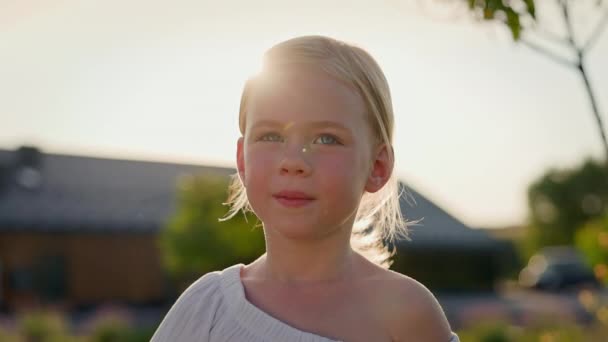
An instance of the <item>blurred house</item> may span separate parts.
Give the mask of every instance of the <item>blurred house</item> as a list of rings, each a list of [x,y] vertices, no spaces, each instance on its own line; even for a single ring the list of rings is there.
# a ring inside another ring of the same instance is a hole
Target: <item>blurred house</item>
[[[181,175],[200,173],[229,175],[233,169],[162,163],[106,159],[43,153],[32,147],[23,147],[15,151],[0,150],[0,302],[3,308],[13,309],[45,302],[56,302],[75,307],[109,301],[118,301],[128,303],[151,303],[162,301],[165,296],[165,283],[156,240],[158,233],[175,208],[176,183]]]
[[[410,240],[397,241],[397,253],[392,269],[411,276],[434,290],[457,291],[489,291],[493,290],[497,280],[517,267],[517,257],[513,244],[507,241],[494,238],[484,229],[472,229],[408,186],[406,186],[400,204],[402,212],[409,221],[419,222],[410,226],[409,234]]]
[[[15,151],[0,150],[0,308],[12,310],[42,303],[58,303],[73,308],[111,301],[141,304],[161,303],[167,296],[167,286],[156,241],[158,233],[175,210],[177,182],[182,175],[211,174],[226,176],[233,173],[234,169],[178,164],[97,158],[43,153],[32,147],[22,147]],[[423,219],[422,226],[412,227],[412,241],[398,242],[399,254],[393,268],[413,276],[431,287],[457,288],[470,286],[485,288],[494,280],[496,257],[504,247],[481,231],[470,229],[419,194],[409,189],[417,205],[411,207],[404,199],[403,208],[409,219]]]

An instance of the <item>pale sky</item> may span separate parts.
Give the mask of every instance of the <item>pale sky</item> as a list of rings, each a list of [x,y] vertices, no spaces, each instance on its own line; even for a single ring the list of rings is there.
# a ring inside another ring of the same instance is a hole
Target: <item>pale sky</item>
[[[550,167],[571,167],[590,156],[602,157],[600,139],[579,74],[512,42],[503,27],[473,24],[466,17],[456,20],[438,8],[420,8],[421,0],[249,1],[215,1],[193,0],[16,1],[0,0],[0,149],[13,149],[23,144],[33,144],[48,152],[119,158],[233,166],[238,129],[237,122],[239,98],[244,79],[258,66],[261,53],[275,43],[298,35],[321,34],[353,42],[367,49],[379,61],[391,85],[396,117],[396,172],[402,179],[456,217],[473,227],[492,227],[523,223],[526,216],[526,190],[529,184]],[[590,54],[587,65],[604,120],[608,122],[608,32],[604,33]],[[587,14],[578,28],[581,35],[593,25],[595,16]]]

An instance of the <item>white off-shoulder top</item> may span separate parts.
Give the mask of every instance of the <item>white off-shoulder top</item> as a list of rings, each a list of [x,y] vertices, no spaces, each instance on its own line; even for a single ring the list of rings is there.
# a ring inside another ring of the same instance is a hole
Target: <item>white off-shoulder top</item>
[[[239,341],[256,342],[279,341],[310,342],[339,342],[328,338],[299,330],[271,316],[248,301],[245,296],[244,287],[241,280],[240,273],[243,264],[238,264],[221,271],[211,272],[201,277],[186,289],[174,304],[163,320],[153,336],[150,342],[188,342],[192,341],[203,342],[230,342]],[[449,342],[459,342],[458,336],[453,332]]]

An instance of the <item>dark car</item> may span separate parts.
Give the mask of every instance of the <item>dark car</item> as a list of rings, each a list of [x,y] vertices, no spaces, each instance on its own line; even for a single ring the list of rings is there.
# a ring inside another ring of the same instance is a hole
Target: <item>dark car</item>
[[[519,279],[520,285],[530,288],[555,291],[581,288],[585,287],[590,288],[600,288],[600,283],[589,266],[584,261],[580,254],[571,247],[548,247],[544,248],[538,253],[531,257],[527,266],[520,272]]]

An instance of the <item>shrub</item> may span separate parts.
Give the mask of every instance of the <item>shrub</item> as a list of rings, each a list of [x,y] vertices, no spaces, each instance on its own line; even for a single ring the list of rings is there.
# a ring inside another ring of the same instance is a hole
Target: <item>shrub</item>
[[[26,341],[31,342],[56,342],[69,340],[67,323],[63,315],[53,312],[36,311],[22,314],[18,320],[19,332]]]

